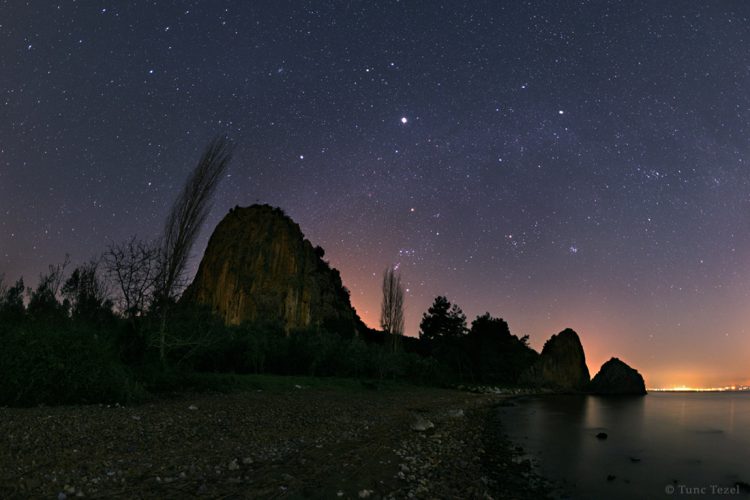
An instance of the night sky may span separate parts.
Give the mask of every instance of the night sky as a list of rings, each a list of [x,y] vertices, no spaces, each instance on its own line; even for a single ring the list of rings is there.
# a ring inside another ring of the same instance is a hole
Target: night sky
[[[282,207],[341,273],[357,311],[370,326],[378,326],[380,279],[385,266],[398,265],[407,284],[407,335],[417,335],[419,319],[437,294],[445,294],[472,318],[486,311],[507,319],[514,334],[528,334],[537,350],[550,335],[570,326],[580,334],[592,374],[613,354],[641,370],[649,386],[713,386],[750,381],[750,170],[750,2],[542,1],[239,2],[4,1],[0,1],[0,270],[10,282],[21,276],[33,285],[40,272],[69,253],[74,264],[98,255],[111,240],[157,237],[170,204],[209,138],[224,131],[237,143],[236,154],[195,251],[194,271],[213,227],[234,206],[263,202]]]

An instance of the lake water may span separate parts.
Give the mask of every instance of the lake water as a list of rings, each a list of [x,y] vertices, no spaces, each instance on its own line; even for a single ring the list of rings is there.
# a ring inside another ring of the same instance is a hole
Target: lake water
[[[504,428],[512,442],[524,448],[542,475],[561,486],[561,498],[590,499],[678,498],[750,498],[745,488],[735,488],[737,482],[750,483],[750,393],[651,393],[645,397],[609,398],[590,396],[545,396],[516,399],[513,406],[499,408]],[[596,437],[599,432],[607,433],[607,439],[603,440]]]

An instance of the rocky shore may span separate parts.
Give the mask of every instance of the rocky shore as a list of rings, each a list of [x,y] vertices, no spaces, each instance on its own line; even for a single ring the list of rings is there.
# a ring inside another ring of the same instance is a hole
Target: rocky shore
[[[249,391],[230,394],[191,394],[134,406],[86,406],[20,409],[0,407],[0,497],[5,498],[239,498],[543,498],[549,490],[504,437],[493,408],[508,396],[416,387],[392,387],[381,389],[312,388],[294,384],[287,389]]]

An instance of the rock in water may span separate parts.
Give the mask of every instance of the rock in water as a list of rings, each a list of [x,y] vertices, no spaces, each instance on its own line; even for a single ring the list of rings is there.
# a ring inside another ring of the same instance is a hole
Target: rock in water
[[[593,394],[610,395],[645,395],[646,392],[644,380],[637,370],[632,368],[622,361],[614,357],[602,365],[600,370],[592,380],[589,389]]]
[[[350,302],[348,290],[343,286],[339,272],[322,259],[325,251],[306,240],[299,226],[280,209],[265,205],[255,205],[248,207],[232,209],[214,230],[194,280],[185,292],[183,300],[209,306],[227,324],[235,325],[247,321],[259,321],[279,324],[286,332],[297,329],[320,327],[342,333],[354,333],[361,323]]]
[[[584,351],[577,333],[573,330],[568,328],[558,334],[551,337],[545,344],[538,360],[521,376],[521,383],[539,387],[545,387],[564,392],[575,392],[584,390],[589,383],[590,379],[588,368],[586,364]]]

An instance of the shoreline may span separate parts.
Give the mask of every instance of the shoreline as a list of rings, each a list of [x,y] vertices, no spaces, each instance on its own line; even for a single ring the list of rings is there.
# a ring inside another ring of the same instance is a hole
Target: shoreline
[[[0,458],[0,494],[5,498],[43,497],[60,499],[102,497],[182,498],[186,496],[244,498],[542,498],[545,485],[502,432],[495,408],[513,395],[479,394],[416,386],[388,388],[379,390],[293,386],[287,389],[244,391],[227,394],[185,394],[135,406],[101,405],[24,408],[0,408],[0,447],[9,451]]]

